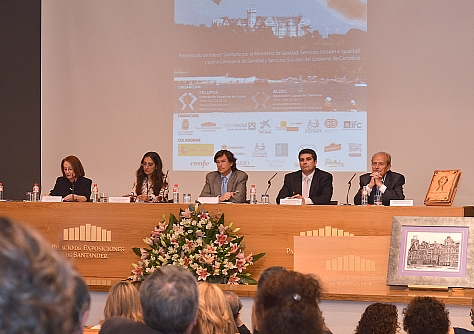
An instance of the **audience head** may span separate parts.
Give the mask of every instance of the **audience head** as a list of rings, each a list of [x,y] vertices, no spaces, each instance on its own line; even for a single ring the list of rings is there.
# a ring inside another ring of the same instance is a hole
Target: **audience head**
[[[192,333],[203,334],[213,334],[217,333],[222,334],[234,334],[238,331],[234,321],[231,309],[225,298],[224,294],[220,288],[213,284],[205,282],[201,282],[198,287],[199,289],[199,309],[197,323]]]
[[[236,320],[238,317],[243,306],[241,301],[240,299],[234,292],[230,291],[224,291],[224,294],[225,298],[229,305],[231,309],[234,320]]]
[[[139,322],[143,322],[142,311],[139,294],[138,290],[130,283],[125,281],[118,282],[110,289],[104,310],[104,320],[105,320],[113,316],[118,316]]]
[[[365,310],[360,319],[356,329],[355,334],[396,334],[399,327],[398,322],[398,314],[396,306],[392,304],[375,303],[368,306]]]
[[[143,317],[146,325],[158,331],[169,334],[181,334],[190,332],[196,321],[199,303],[199,294],[196,279],[186,268],[171,265],[167,265],[159,268],[152,274],[147,277],[140,288],[140,298],[142,306]]]
[[[82,277],[77,274],[74,277],[74,300],[75,302],[73,310],[74,333],[79,334],[83,333],[83,331],[89,312],[91,301],[89,290],[87,286]]]
[[[319,282],[315,279],[313,275],[305,275],[297,272],[285,270],[271,274],[257,289],[256,308],[256,312],[258,327],[258,332],[262,334],[280,334],[322,333],[323,323],[321,312],[318,305],[321,295],[321,288]]]
[[[0,261],[1,265],[0,276],[0,332],[9,334],[26,333],[70,334],[74,332],[74,291],[75,287],[74,272],[69,263],[47,243],[37,231],[27,226],[16,223],[8,219],[0,218]]]
[[[263,270],[261,273],[257,283],[257,287],[258,289],[269,276],[275,273],[283,271],[287,271],[285,270],[287,269],[282,266],[272,266]]]
[[[76,156],[71,155],[66,157],[61,161],[61,170],[63,177],[70,179],[71,177],[72,176],[76,179],[81,176],[85,176],[85,172],[81,162],[80,161]],[[66,170],[67,167],[68,169],[72,168],[73,175],[72,175],[71,175],[70,171]]]
[[[445,304],[433,297],[422,297],[418,296],[413,299],[403,311],[404,318],[403,321],[403,329],[409,334],[447,334],[450,326],[449,311],[445,308]]]

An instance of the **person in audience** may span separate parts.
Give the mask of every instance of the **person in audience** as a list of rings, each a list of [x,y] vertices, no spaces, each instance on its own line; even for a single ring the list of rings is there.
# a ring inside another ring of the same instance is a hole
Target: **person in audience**
[[[230,291],[224,291],[225,298],[229,305],[231,309],[235,324],[236,324],[239,333],[242,334],[248,334],[252,333],[250,331],[242,321],[240,317],[242,307],[243,307],[242,303],[240,299],[234,292]]]
[[[73,334],[82,334],[84,330],[86,321],[89,315],[91,300],[89,290],[87,286],[82,277],[78,273],[74,277],[74,284],[75,282],[74,291],[74,300],[75,302],[73,310],[73,315],[74,329]]]
[[[283,270],[272,274],[266,278],[264,283],[257,288],[256,304],[255,309],[257,320],[259,334],[290,334],[313,333],[315,334],[324,333],[323,326],[324,322],[318,304],[321,297],[321,288],[317,279],[312,275],[306,275],[296,272],[288,270]]]
[[[405,199],[403,188],[405,181],[404,175],[391,171],[391,154],[384,152],[378,152],[373,155],[371,160],[372,166],[372,173],[367,173],[360,176],[360,187],[354,198],[354,205],[361,205],[361,195],[363,186],[367,186],[368,190],[368,204],[374,204],[374,198],[377,193],[381,195],[383,205],[388,206],[390,205],[390,200],[401,200]]]
[[[143,322],[142,310],[140,302],[139,292],[130,282],[124,281],[119,281],[110,289],[104,309],[104,318],[99,325],[92,327],[92,329],[100,329],[102,323],[107,319],[114,316],[117,316],[125,318],[138,322]]]
[[[396,306],[392,304],[377,303],[373,303],[366,308],[360,319],[354,334],[396,334],[399,328],[398,319],[398,314]]]
[[[154,152],[146,152],[142,159],[139,168],[136,172],[136,180],[132,189],[131,198],[137,202],[151,202],[155,203],[166,202],[168,201],[168,184],[162,169],[163,168],[162,161],[158,153]]]
[[[118,317],[110,317],[103,323],[101,328],[100,333],[105,334],[127,334],[131,333],[154,334],[190,334],[197,321],[199,302],[199,293],[196,278],[186,268],[171,265],[167,265],[159,268],[145,279],[140,289],[140,299],[142,307],[143,318],[145,323],[136,322],[129,319]]]
[[[197,323],[192,332],[194,334],[234,334],[238,332],[236,325],[233,319],[232,311],[221,289],[216,285],[205,282],[201,282],[198,286],[199,290],[199,309]]]
[[[210,172],[206,176],[205,184],[202,189],[200,196],[203,197],[219,197],[219,201],[223,202],[244,203],[246,200],[247,189],[246,184],[249,176],[244,172],[237,169],[236,163],[237,159],[232,152],[225,150],[220,150],[214,154],[214,161],[217,167],[217,171]]]
[[[90,201],[92,180],[86,178],[84,169],[79,159],[75,156],[71,155],[64,158],[61,162],[61,168],[62,176],[57,178],[54,188],[50,191],[49,195],[54,196],[62,196],[64,201],[70,201],[83,202]]]
[[[404,318],[403,321],[403,329],[409,334],[444,334],[448,333],[450,327],[449,312],[445,307],[445,304],[433,297],[424,297],[418,296],[413,299],[403,311]]]
[[[317,153],[312,149],[307,148],[301,150],[299,153],[299,158],[300,170],[285,175],[283,187],[280,190],[276,200],[279,205],[281,199],[288,198],[295,198],[302,199],[302,204],[312,204],[327,205],[330,203],[333,192],[333,176],[329,173],[316,168],[317,162]]]
[[[75,333],[78,317],[73,311],[74,305],[75,273],[69,262],[53,249],[37,231],[29,227],[5,218],[0,218],[0,261],[1,265],[0,276],[0,333],[18,334],[31,333],[66,334]]]

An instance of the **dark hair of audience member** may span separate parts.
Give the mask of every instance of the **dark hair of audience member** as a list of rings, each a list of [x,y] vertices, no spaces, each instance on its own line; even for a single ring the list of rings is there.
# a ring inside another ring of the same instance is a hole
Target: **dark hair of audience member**
[[[52,248],[38,232],[32,228],[12,221],[5,218],[0,218],[0,261],[1,265],[0,276],[0,333],[18,334],[25,333],[69,334],[74,332],[73,310],[74,306],[74,277],[75,273],[68,261]]]
[[[398,314],[396,306],[392,304],[377,303],[373,303],[366,308],[360,319],[354,334],[395,334],[399,328],[398,319]]]
[[[107,319],[113,316],[117,316],[129,319],[138,322],[143,322],[142,309],[138,290],[130,283],[126,281],[120,281],[113,285],[109,292],[104,309],[104,320],[100,321],[102,323]]]
[[[77,274],[74,277],[75,286],[74,289],[74,300],[75,302],[73,310],[73,318],[75,333],[82,333],[84,328],[85,321],[87,317],[90,308],[91,300],[89,290],[87,286],[82,277]]]
[[[195,320],[199,305],[199,294],[196,280],[194,276],[185,268],[172,265],[166,265],[158,269],[146,278],[140,288],[140,299],[142,306],[143,317],[146,325],[160,332],[171,334],[178,334],[185,333]]]
[[[317,279],[312,275],[305,275],[297,272],[285,270],[271,274],[257,290],[256,305],[256,312],[259,334],[296,334],[309,333],[318,334],[323,332],[323,320],[318,304],[321,297],[321,288]]]
[[[404,318],[403,321],[403,329],[409,334],[447,334],[450,326],[449,311],[445,308],[445,304],[433,297],[424,297],[418,296],[413,299],[403,311]]]
[[[286,270],[287,269],[282,266],[272,266],[263,270],[261,273],[257,283],[257,288],[258,288],[262,285],[266,278],[275,273]]]
[[[226,290],[228,291],[223,291],[225,298],[229,305],[231,309],[234,320],[236,320],[243,306],[241,300],[234,292]]]

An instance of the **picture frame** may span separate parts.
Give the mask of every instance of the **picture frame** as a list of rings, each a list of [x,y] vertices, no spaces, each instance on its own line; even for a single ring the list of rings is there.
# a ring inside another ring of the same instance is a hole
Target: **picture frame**
[[[392,232],[391,236],[387,278],[387,285],[421,286],[452,287],[474,288],[474,218],[468,217],[403,217],[395,216],[392,221]]]
[[[454,200],[460,180],[462,173],[458,168],[453,170],[435,170],[432,177],[427,193],[425,197],[424,204],[428,206],[451,206]]]

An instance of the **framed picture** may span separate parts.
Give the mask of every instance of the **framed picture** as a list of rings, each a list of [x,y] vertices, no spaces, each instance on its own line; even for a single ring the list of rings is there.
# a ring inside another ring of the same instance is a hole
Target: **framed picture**
[[[474,288],[474,218],[458,217],[394,217],[392,221],[392,229],[387,280],[387,285],[413,285]]]
[[[462,173],[460,170],[435,170],[426,195],[424,202],[425,205],[430,206],[451,206],[454,200]]]

